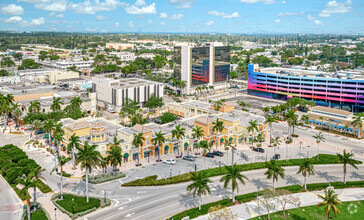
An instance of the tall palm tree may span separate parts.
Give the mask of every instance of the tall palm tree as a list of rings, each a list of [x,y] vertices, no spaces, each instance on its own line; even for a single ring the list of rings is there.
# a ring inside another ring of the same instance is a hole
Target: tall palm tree
[[[220,182],[224,182],[224,188],[227,188],[231,180],[232,198],[233,204],[235,201],[235,188],[239,193],[239,188],[238,186],[239,182],[244,185],[245,185],[245,183],[244,179],[248,180],[248,178],[242,174],[241,175],[242,169],[242,168],[238,166],[225,166],[226,171],[227,171],[226,175],[221,178],[220,181]]]
[[[364,119],[364,114],[362,111],[361,113],[355,114],[353,118],[353,121],[350,123],[352,124],[356,127],[358,127],[358,136],[359,140],[361,138],[361,134],[363,129]]]
[[[70,102],[72,108],[74,109],[78,109],[80,108],[83,101],[82,101],[81,97],[77,97],[73,98]]]
[[[155,133],[155,137],[152,140],[153,144],[156,146],[158,146],[158,158],[157,162],[160,162],[161,161],[160,156],[161,148],[165,142],[165,136],[164,138],[165,133],[164,135],[160,130],[159,132]]]
[[[192,179],[192,183],[191,184],[187,186],[187,191],[192,192],[194,199],[197,195],[199,198],[199,210],[201,210],[202,195],[212,194],[211,193],[210,188],[208,184],[213,182],[208,178],[206,177],[206,173],[204,172],[192,172],[191,174],[192,176],[191,181]]]
[[[203,140],[199,142],[197,146],[198,148],[202,149],[204,157],[204,164],[203,168],[205,169],[206,165],[205,167],[206,163],[206,153],[210,151],[210,147],[209,143],[205,140]]]
[[[69,161],[70,161],[71,158],[69,158],[63,155],[64,156],[59,156],[58,159],[58,164],[60,168],[60,177],[61,175],[60,184],[60,195],[62,200],[63,198],[63,166]]]
[[[35,100],[30,102],[29,112],[40,112],[41,108],[41,104],[39,100]]]
[[[126,111],[121,110],[119,113],[120,116],[123,121],[124,126],[125,124],[125,118],[127,118],[127,114],[128,115]]]
[[[106,161],[113,167],[113,171],[117,171],[117,167],[118,165],[121,166],[123,157],[122,156],[122,150],[120,146],[116,145],[115,145],[111,147],[109,151],[105,152],[107,153]]]
[[[73,133],[69,139],[69,144],[68,142],[67,148],[72,151],[72,160],[73,168],[75,168],[75,148],[76,150],[79,146],[81,142],[80,137],[75,135],[77,134],[75,133]]]
[[[221,108],[223,103],[222,100],[218,100],[214,102],[213,106],[216,111],[219,111]]]
[[[223,121],[221,121],[217,118],[215,122],[211,123],[213,124],[213,129],[212,127],[213,132],[216,132],[215,137],[216,146],[216,150],[217,150],[218,144],[218,134],[222,132],[224,128]]]
[[[226,151],[227,163],[228,165],[228,160],[229,156],[228,155],[229,149],[233,147],[233,144],[231,139],[224,139],[224,147]]]
[[[33,131],[35,131],[36,136],[36,140],[38,140],[38,131],[42,126],[43,125],[42,121],[41,121],[37,119],[33,121],[32,124]]]
[[[310,160],[306,158],[300,166],[298,171],[297,174],[301,173],[304,177],[304,188],[307,189],[307,183],[306,185],[307,176],[314,175],[315,173],[314,167],[311,161],[312,160]]]
[[[23,187],[20,192],[21,194],[25,194],[26,196],[27,210],[27,214],[28,220],[32,220],[30,218],[30,208],[31,204],[30,200],[30,196],[28,192],[28,189],[32,187],[36,187],[36,185],[35,181],[32,180],[33,177],[32,176],[28,176],[28,177],[23,178],[25,179],[19,178],[17,181],[17,183],[22,185]]]
[[[251,140],[252,146],[253,148],[254,131],[258,131],[258,124],[257,120],[250,120],[249,122],[249,126],[247,128],[248,132],[251,132],[252,134],[252,138]]]
[[[351,157],[355,155],[351,153],[347,153],[345,149],[344,148],[343,154],[337,154],[338,158],[337,162],[339,162],[343,164],[343,170],[344,178],[343,176],[344,184],[346,184],[346,178],[347,164],[350,165],[356,169],[358,169],[358,167],[356,165],[360,164],[360,162],[354,159]]]
[[[64,137],[63,134],[59,133],[56,133],[54,137],[55,148],[56,146],[58,157],[60,153],[60,146],[63,141],[64,141]]]
[[[335,218],[337,213],[341,214],[340,211],[337,206],[341,204],[341,202],[338,198],[338,196],[333,189],[329,188],[325,188],[324,195],[316,195],[320,198],[324,200],[323,201],[318,203],[317,206],[318,207],[325,206],[325,217],[326,215],[328,220],[329,220],[331,211],[333,211]]]
[[[19,108],[15,108],[13,112],[13,116],[15,117],[15,122],[16,126],[18,129],[19,130],[20,125],[19,121],[21,116],[22,116],[22,112]]]
[[[172,130],[172,137],[176,138],[178,142],[178,156],[176,157],[180,157],[180,139],[184,138],[185,137],[185,133],[186,129],[180,126],[182,125],[178,124],[175,128],[176,129]]]
[[[317,133],[319,134],[313,135],[314,140],[315,139],[316,139],[317,147],[318,145],[317,159],[319,159],[319,146],[320,142],[325,142],[325,138],[322,132]]]
[[[295,111],[296,110],[289,110],[285,115],[284,117],[288,124],[288,135],[292,134],[291,133],[291,126],[292,128],[292,133],[294,133],[294,128],[296,124],[297,126],[298,117]]]
[[[272,127],[273,123],[278,123],[278,122],[275,116],[271,115],[270,115],[267,117],[266,118],[264,122],[265,125],[266,123],[269,127],[270,131],[270,138],[269,143],[271,143],[272,137]]]
[[[143,147],[143,145],[145,138],[144,138],[142,133],[137,133],[139,134],[135,134],[134,137],[133,141],[132,142],[133,146],[135,146],[136,147],[138,151],[137,160],[137,162],[138,160],[137,165],[141,164],[139,162],[140,147]]]
[[[61,105],[65,103],[62,102],[60,97],[53,97],[53,102],[50,107],[51,110],[53,111],[57,111],[61,110]]]
[[[44,132],[48,134],[48,140],[49,142],[48,144],[50,147],[51,143],[51,132],[53,131],[55,124],[53,120],[52,119],[48,119],[48,120],[44,122],[44,124],[43,128]]]
[[[198,143],[200,140],[204,135],[204,130],[203,132],[202,127],[198,126],[194,127],[192,129],[193,134],[192,132],[192,137],[198,140],[197,141]]]
[[[272,139],[274,140],[271,140],[271,144],[273,144],[274,150],[274,154],[275,156],[275,151],[277,146],[281,146],[279,145],[283,142],[281,141],[279,136],[276,137]]]
[[[32,169],[31,174],[30,172],[30,176],[32,176],[32,180],[35,182],[37,182],[38,179],[46,179],[42,176],[42,172],[46,171],[44,170],[46,169],[42,169],[40,166],[35,167],[37,168]],[[36,183],[33,187],[34,194],[33,197],[33,202],[36,203]]]
[[[284,178],[285,176],[285,172],[284,174],[285,169],[279,164],[277,160],[269,160],[271,161],[267,162],[267,166],[268,170],[264,173],[266,174],[268,179],[272,179],[273,181],[273,191],[275,191],[275,182],[277,182],[279,177]]]
[[[108,158],[104,157],[101,156],[99,164],[99,167],[102,168],[102,175],[104,175],[107,171],[108,164],[109,164],[107,159]]]
[[[78,156],[76,160],[76,165],[81,164],[81,169],[86,169],[86,201],[89,202],[88,179],[89,172],[91,172],[94,167],[98,166],[101,156],[100,152],[96,150],[97,146],[98,145],[89,145],[88,141],[85,141],[84,146],[80,146],[77,148],[78,152]]]

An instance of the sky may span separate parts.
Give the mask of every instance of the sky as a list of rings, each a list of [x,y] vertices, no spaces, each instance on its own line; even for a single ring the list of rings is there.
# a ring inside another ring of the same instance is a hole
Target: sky
[[[42,31],[108,33],[126,33],[130,32],[157,33],[230,33],[234,34],[267,33],[289,33],[338,34],[364,34],[364,0],[0,0],[0,30],[21,31]]]

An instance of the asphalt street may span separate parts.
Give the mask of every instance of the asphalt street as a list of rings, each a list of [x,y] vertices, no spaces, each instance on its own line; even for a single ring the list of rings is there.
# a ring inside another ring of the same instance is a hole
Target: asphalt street
[[[8,184],[4,178],[0,175],[0,219],[13,220],[17,220],[21,219],[23,203],[21,201],[17,196],[15,192]]]

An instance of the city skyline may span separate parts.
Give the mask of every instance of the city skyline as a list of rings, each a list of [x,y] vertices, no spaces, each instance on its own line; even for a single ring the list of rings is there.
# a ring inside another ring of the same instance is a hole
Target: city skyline
[[[271,0],[229,0],[225,1],[187,0],[171,0],[159,1],[143,0],[129,1],[107,0],[17,0],[5,0],[0,6],[0,31],[16,31],[20,32],[39,31],[74,32],[99,33],[126,33],[130,32],[161,33],[239,33],[247,34],[252,33],[291,33],[324,34],[328,33],[343,34],[359,34],[364,32],[363,19],[359,12],[364,8],[364,2],[358,0],[304,1],[289,0],[285,1]]]

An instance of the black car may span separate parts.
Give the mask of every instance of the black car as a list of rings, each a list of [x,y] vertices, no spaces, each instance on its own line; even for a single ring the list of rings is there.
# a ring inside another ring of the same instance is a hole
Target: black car
[[[188,156],[184,156],[183,159],[186,160],[191,161],[195,161],[195,158],[192,156],[186,155]]]
[[[223,155],[224,157],[224,153],[223,153],[219,151],[215,151],[214,150],[213,155],[222,157]]]
[[[212,153],[208,153],[204,156],[207,157],[214,158],[215,155]]]
[[[272,159],[275,160],[279,160],[281,156],[279,155],[281,154],[275,154]]]
[[[260,153],[264,153],[264,149],[262,148],[254,148],[253,151],[260,152]]]

